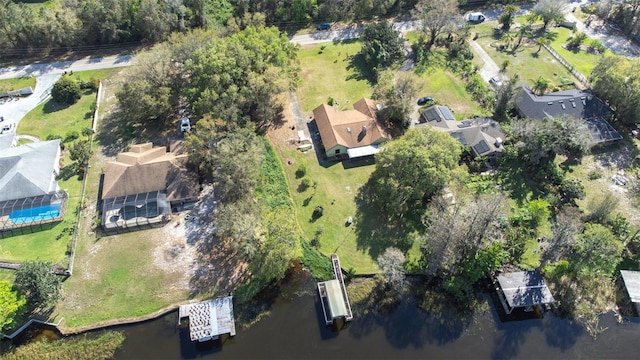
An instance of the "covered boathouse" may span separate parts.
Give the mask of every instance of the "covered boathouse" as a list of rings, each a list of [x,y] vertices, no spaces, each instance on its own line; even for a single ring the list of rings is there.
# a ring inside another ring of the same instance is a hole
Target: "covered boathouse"
[[[640,272],[638,271],[622,270],[620,271],[624,285],[629,296],[630,300],[634,305],[638,314],[640,314]]]
[[[205,342],[211,340],[217,340],[221,335],[226,334],[233,336],[236,334],[232,296],[213,299],[197,303],[181,305],[179,309],[179,325],[183,318],[187,317],[189,321],[189,332],[191,341]]]
[[[341,268],[338,256],[335,254],[331,254],[331,259],[334,271],[334,279],[329,281],[319,282],[317,285],[324,314],[325,324],[328,325],[332,325],[335,319],[340,318],[347,322],[351,321],[353,317],[344,282]]]
[[[498,284],[498,296],[506,314],[511,314],[514,309],[519,308],[523,308],[527,311],[533,311],[534,307],[536,306],[554,303],[555,301],[540,272],[536,271],[519,271],[521,272],[504,273],[497,276]]]

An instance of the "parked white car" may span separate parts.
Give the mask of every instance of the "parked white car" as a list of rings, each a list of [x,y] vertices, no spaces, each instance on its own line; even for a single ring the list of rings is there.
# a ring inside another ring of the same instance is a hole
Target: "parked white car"
[[[181,119],[180,128],[183,133],[191,130],[191,128],[190,121],[188,117],[184,117]]]
[[[10,123],[6,124],[3,122],[0,123],[1,128],[0,130],[0,134],[5,134],[13,132],[13,131],[15,128],[14,123]]]

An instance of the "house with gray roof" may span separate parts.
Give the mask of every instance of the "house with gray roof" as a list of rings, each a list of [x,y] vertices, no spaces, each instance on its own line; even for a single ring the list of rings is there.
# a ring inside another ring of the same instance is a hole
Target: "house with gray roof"
[[[566,116],[583,120],[589,131],[593,144],[619,140],[623,137],[609,124],[608,120],[612,117],[614,113],[612,109],[589,90],[581,90],[575,89],[550,93],[538,96],[527,86],[523,86],[520,92],[516,97],[515,104],[519,114],[521,117],[531,119],[558,119]]]
[[[52,140],[52,141],[38,142],[0,150],[0,230],[4,231],[43,222],[58,221],[62,219],[67,196],[59,187],[56,180],[60,170],[59,166],[61,153],[60,148],[60,140]]]
[[[502,146],[504,135],[497,121],[489,118],[478,118],[461,121],[457,121],[447,106],[434,105],[426,109],[421,113],[420,122],[417,126],[430,126],[437,130],[449,133],[453,137],[457,139],[462,145],[470,147],[475,156],[485,156],[491,159],[501,156],[505,151],[504,147]]]

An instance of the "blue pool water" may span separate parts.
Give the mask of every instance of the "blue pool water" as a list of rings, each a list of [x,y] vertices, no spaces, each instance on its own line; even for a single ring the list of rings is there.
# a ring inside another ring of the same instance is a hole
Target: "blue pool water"
[[[40,221],[52,219],[58,217],[60,213],[61,204],[50,204],[50,205],[35,207],[27,209],[17,210],[12,211],[9,215],[9,219],[15,224],[22,224],[31,222],[36,221]]]

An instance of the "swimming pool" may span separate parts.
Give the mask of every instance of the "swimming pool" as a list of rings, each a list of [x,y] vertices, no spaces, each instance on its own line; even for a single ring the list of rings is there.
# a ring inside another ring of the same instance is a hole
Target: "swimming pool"
[[[41,221],[53,219],[60,215],[61,204],[50,204],[48,205],[35,207],[26,209],[16,210],[12,211],[9,215],[9,219],[15,224],[23,224],[32,222],[37,221]]]

